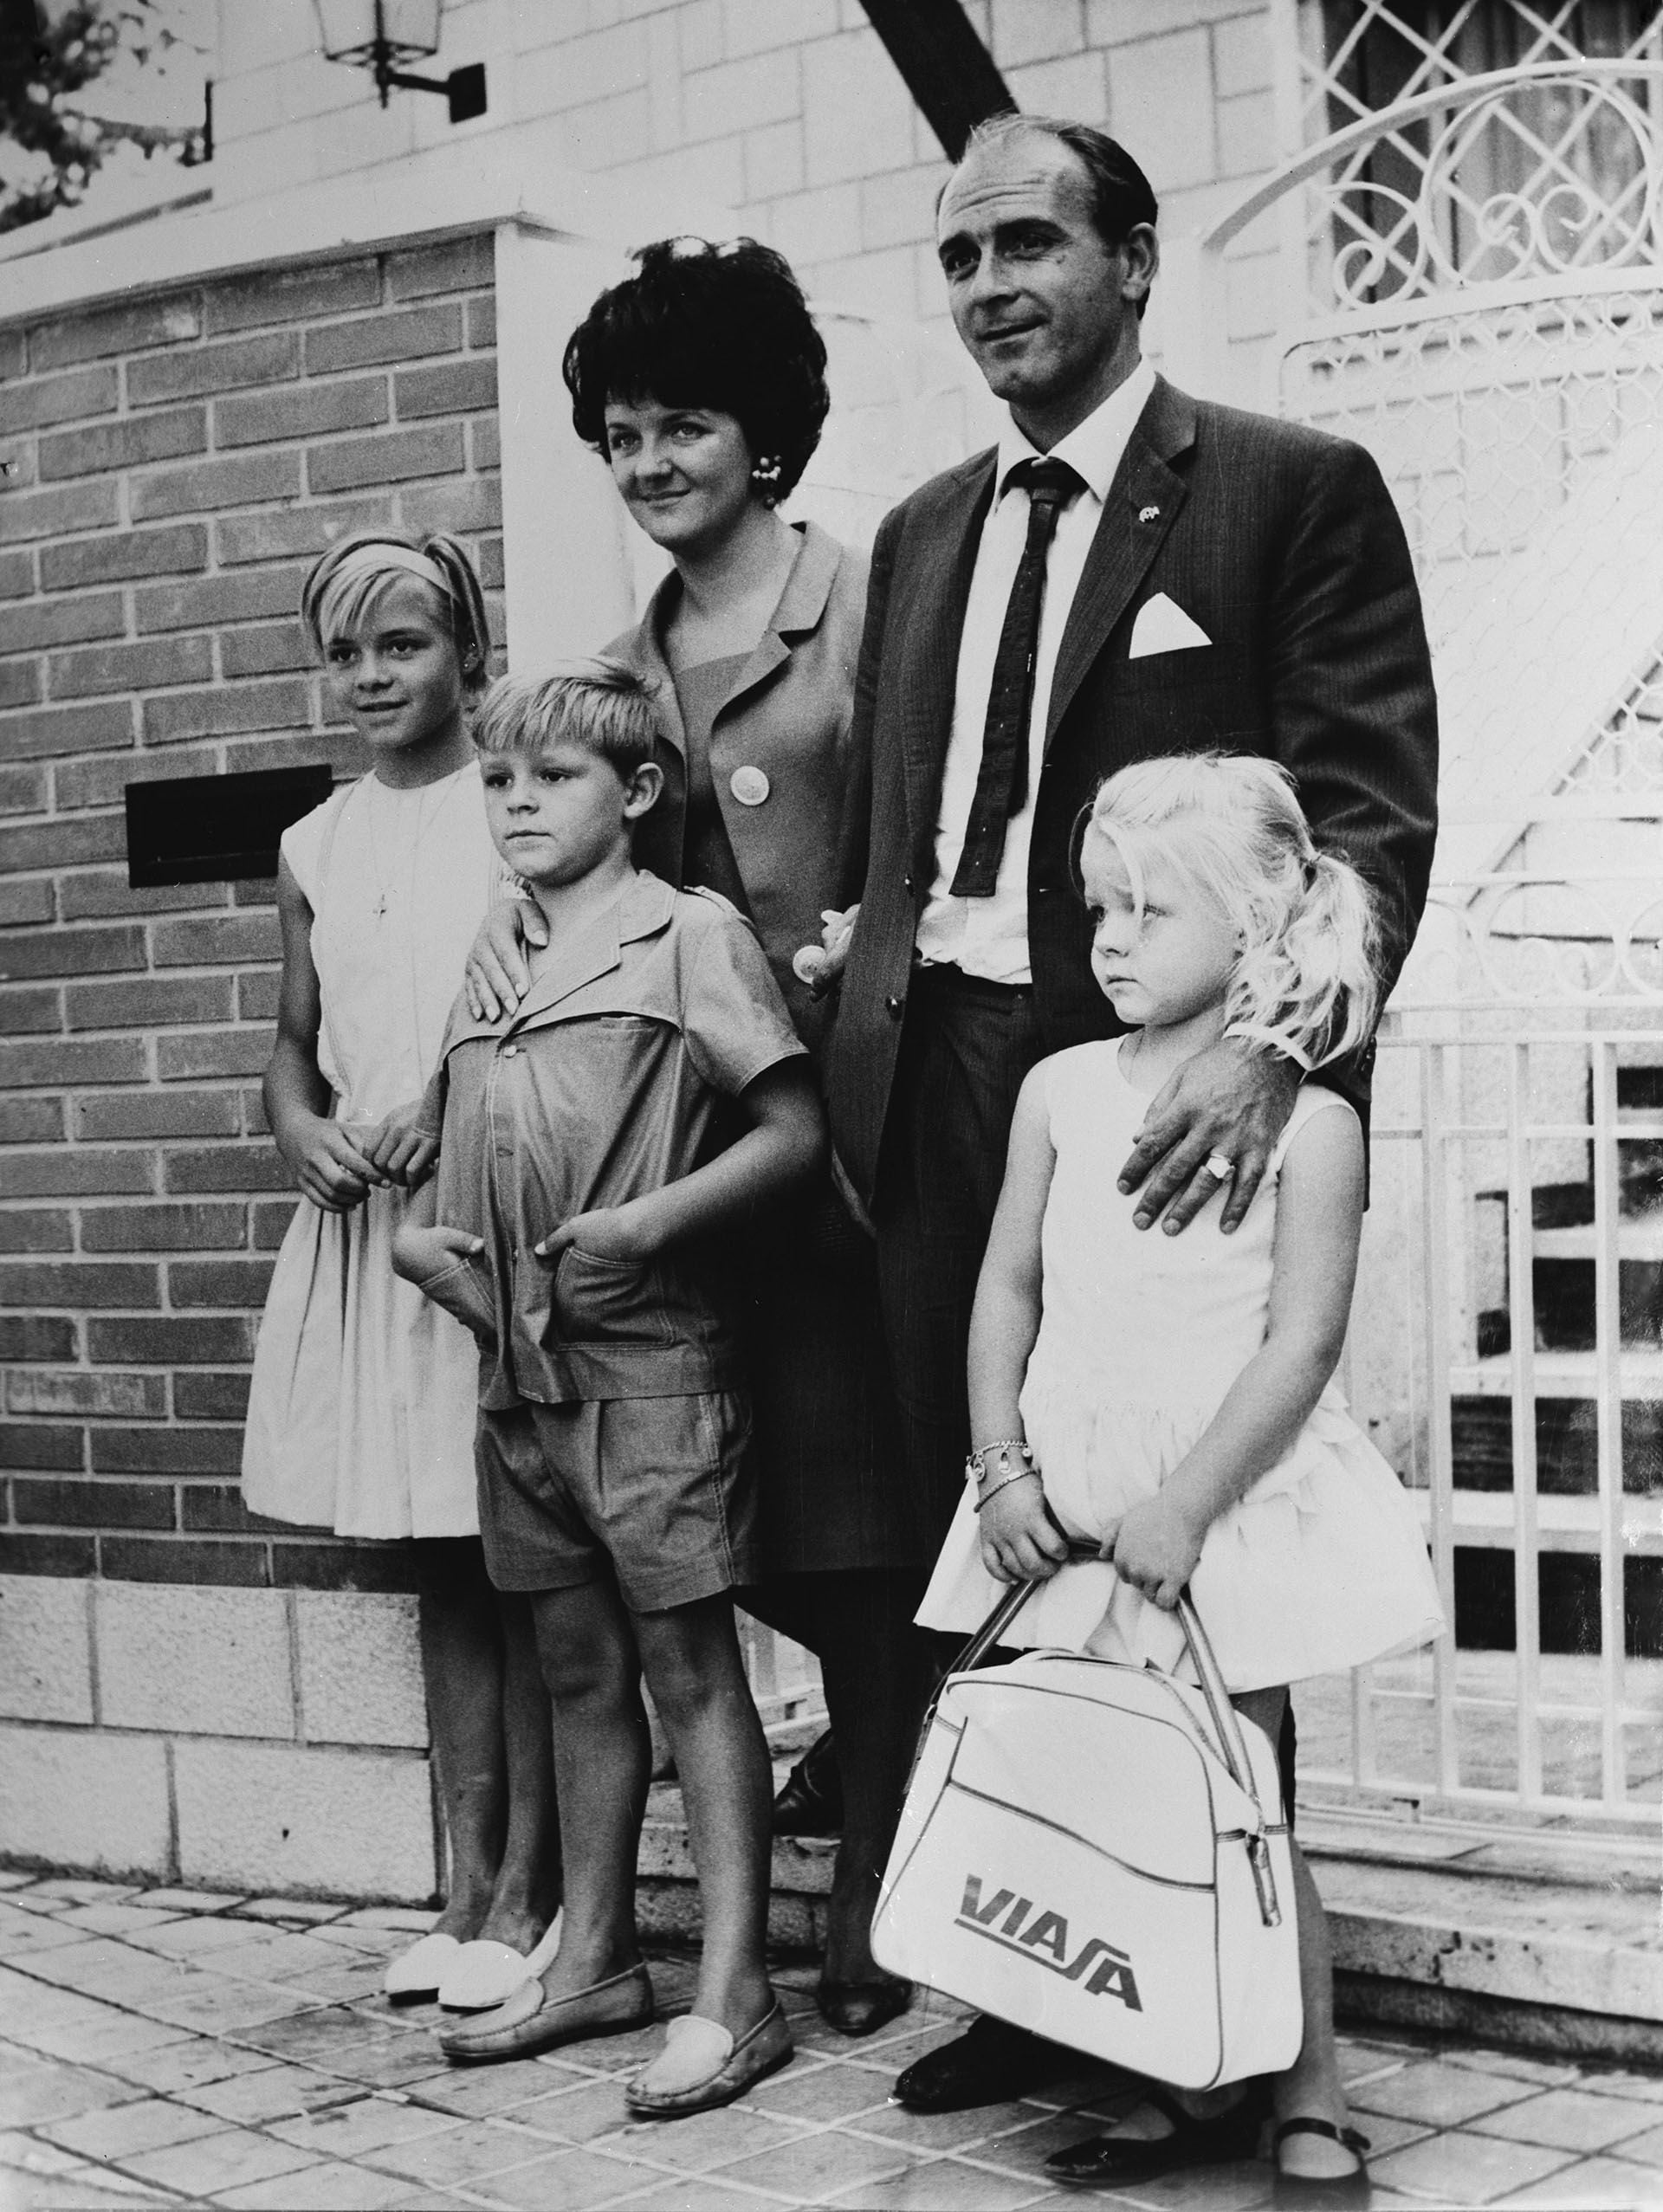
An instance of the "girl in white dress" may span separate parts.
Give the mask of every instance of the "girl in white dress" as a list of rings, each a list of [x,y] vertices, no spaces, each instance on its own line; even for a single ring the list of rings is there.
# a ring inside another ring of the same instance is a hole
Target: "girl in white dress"
[[[1287,773],[1265,760],[1210,755],[1152,760],[1123,770],[1102,786],[1080,839],[1080,878],[1093,922],[1092,967],[1128,1036],[1064,1051],[1034,1068],[1019,1095],[998,1211],[980,1280],[968,1345],[973,1475],[918,1616],[931,1628],[970,1631],[1013,1581],[1048,1577],[1007,1638],[1187,1672],[1175,1602],[1187,1585],[1237,1705],[1277,1743],[1289,1683],[1421,1645],[1445,1627],[1419,1523],[1396,1476],[1350,1419],[1335,1379],[1351,1301],[1365,1189],[1365,1142],[1356,1111],[1337,1090],[1306,1083],[1245,1219],[1231,1235],[1218,1226],[1231,1163],[1215,1155],[1216,1195],[1182,1235],[1140,1231],[1116,1176],[1157,1094],[1190,1057],[1229,1032],[1254,1038],[1310,1068],[1365,1045],[1375,1018],[1372,917],[1364,883],[1345,863],[1315,850]],[[1300,2060],[1273,2085],[1278,2163],[1291,2176],[1332,2181],[1362,2170],[1335,2060],[1329,1948],[1321,1904],[1295,1847],[1305,2036]],[[1110,2185],[1252,2148],[1239,2088],[1138,2116],[1123,2133],[1059,2154],[1058,2167]],[[1099,1543],[1102,1560],[1060,1570],[1070,1537]]]
[[[281,1248],[257,1342],[243,1465],[243,1497],[251,1511],[359,1538],[415,1539],[424,1671],[451,1862],[448,1901],[434,1931],[388,1969],[388,1995],[469,2009],[500,2002],[525,1976],[560,1901],[550,1717],[524,1599],[492,1590],[478,1541],[473,1454],[478,1351],[468,1331],[392,1273],[391,1239],[435,1149],[418,1131],[417,1109],[497,871],[463,706],[488,681],[489,631],[478,578],[456,540],[359,535],[326,553],[307,580],[301,607],[335,715],[350,721],[370,752],[371,768],[284,834],[277,887],[284,956],[277,1039],[263,1094],[273,1135],[304,1196]]]

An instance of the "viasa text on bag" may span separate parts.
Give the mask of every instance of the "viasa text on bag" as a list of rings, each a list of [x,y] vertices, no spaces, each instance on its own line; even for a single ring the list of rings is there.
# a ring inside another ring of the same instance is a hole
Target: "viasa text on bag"
[[[1097,1937],[1089,1937],[1071,1961],[1069,1926],[1064,1916],[1046,1908],[1035,1911],[1034,1901],[1009,1888],[998,1889],[984,1905],[982,1877],[969,1872],[956,1924],[970,1932],[977,1933],[1072,1982],[1077,1982],[1095,1959],[1097,1963],[1084,1987],[1086,1994],[1115,1995],[1131,2010],[1142,2010],[1129,1954]]]

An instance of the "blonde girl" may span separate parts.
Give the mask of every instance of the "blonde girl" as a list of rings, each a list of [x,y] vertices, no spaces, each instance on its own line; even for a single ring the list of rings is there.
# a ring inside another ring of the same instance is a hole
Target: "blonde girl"
[[[974,1486],[961,1505],[919,1617],[932,1628],[969,1629],[1013,1580],[1051,1577],[1019,1618],[1013,1639],[1185,1672],[1176,1599],[1188,1587],[1237,1705],[1277,1743],[1289,1684],[1420,1645],[1444,1625],[1416,1517],[1394,1474],[1350,1419],[1334,1378],[1348,1323],[1364,1200],[1365,1144],[1356,1112],[1337,1090],[1306,1081],[1247,1215],[1229,1236],[1218,1226],[1230,1163],[1215,1157],[1215,1195],[1182,1237],[1139,1232],[1116,1176],[1153,1098],[1190,1057],[1233,1032],[1317,1070],[1366,1044],[1375,1017],[1372,914],[1366,886],[1345,862],[1316,850],[1286,772],[1262,758],[1161,758],[1123,769],[1099,791],[1079,840],[1079,876],[1091,918],[1093,973],[1127,1034],[1063,1051],[1035,1068],[1019,1094],[1000,1200],[979,1282],[968,1346]],[[1305,2034],[1300,2059],[1273,2083],[1276,2158],[1285,2176],[1333,2183],[1363,2171],[1335,2060],[1330,1956],[1320,1901],[1295,1848]],[[1200,2101],[1156,2092],[1114,2132],[1057,2154],[1064,2176],[1114,2186],[1195,2163],[1253,2154],[1263,2095],[1238,2085]],[[1102,1560],[1060,1570],[1069,1537],[1096,1541]]]
[[[550,1722],[524,1600],[492,1590],[478,1541],[473,1457],[477,1354],[469,1333],[391,1272],[391,1239],[434,1153],[415,1116],[496,871],[465,709],[488,682],[489,637],[480,583],[463,547],[451,538],[362,534],[345,539],[316,563],[303,588],[301,619],[323,665],[330,718],[351,723],[366,751],[368,771],[284,833],[277,889],[284,955],[276,1042],[263,1087],[267,1117],[303,1199],[281,1245],[258,1339],[243,1465],[243,1497],[253,1512],[358,1538],[412,1539],[420,1598],[420,1642],[450,1860],[448,1901],[434,1931],[388,1968],[388,1995],[469,2009],[497,2003],[526,1976],[560,1901]]]

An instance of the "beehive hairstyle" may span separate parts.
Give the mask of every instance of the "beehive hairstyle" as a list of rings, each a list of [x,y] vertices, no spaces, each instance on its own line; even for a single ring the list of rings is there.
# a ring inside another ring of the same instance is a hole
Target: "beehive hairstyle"
[[[355,628],[375,599],[402,576],[413,575],[428,585],[441,603],[457,653],[465,689],[478,694],[489,683],[490,641],[488,618],[480,580],[467,552],[454,537],[437,533],[417,541],[396,532],[350,534],[325,553],[309,572],[302,590],[301,613],[308,638],[320,660],[326,656],[329,640]]]
[[[624,781],[653,758],[659,730],[653,685],[636,671],[615,661],[597,657],[567,662],[540,677],[505,678],[492,686],[471,727],[474,743],[481,753],[533,754],[563,740],[575,742],[606,759]]]
[[[1157,855],[1214,901],[1238,933],[1240,951],[1226,998],[1226,1026],[1280,1046],[1310,1066],[1355,1051],[1372,1034],[1380,995],[1374,962],[1378,934],[1371,894],[1350,863],[1315,846],[1291,775],[1280,765],[1259,757],[1200,754],[1136,762],[1107,779],[1081,820],[1076,853],[1095,835],[1107,839],[1124,864],[1141,921],[1147,863]]]
[[[562,365],[578,436],[600,453],[605,453],[605,410],[610,400],[703,409],[737,418],[754,461],[778,462],[779,475],[758,492],[773,504],[794,488],[818,443],[829,406],[825,348],[793,273],[783,256],[747,236],[720,247],[694,237],[659,241],[637,251],[638,273],[602,294],[568,342]]]

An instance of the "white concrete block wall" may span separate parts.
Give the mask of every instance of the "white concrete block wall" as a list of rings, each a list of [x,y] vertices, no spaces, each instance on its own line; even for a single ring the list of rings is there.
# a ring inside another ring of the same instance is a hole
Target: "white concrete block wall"
[[[295,1593],[295,1674],[297,1694],[297,1734],[306,1742],[423,1748],[429,1741],[417,1637],[417,1601],[404,1595],[305,1591]]]
[[[439,1888],[438,1849],[413,1597],[345,1591],[273,1590],[0,1575],[0,1858],[230,1890],[353,1896],[420,1905]]]
[[[105,1727],[178,1733],[292,1738],[296,1730],[290,1646],[290,1594],[288,1591],[129,1582],[111,1580],[93,1584],[94,1633],[99,1670],[99,1720]]]
[[[10,1576],[0,1578],[0,1718],[90,1724],[94,1716],[90,1584],[79,1579]]]
[[[178,1880],[211,1890],[376,1897],[418,1902],[434,1891],[434,1810],[425,1762],[411,1756],[267,1744],[230,1744],[182,1737],[172,1746],[178,1843]]]
[[[0,1731],[0,1855],[96,1875],[154,1875],[174,1878],[174,1828],[167,1740],[161,1737],[6,1723]]]
[[[940,150],[856,0],[503,0],[446,6],[434,74],[476,59],[487,65],[491,112],[461,133],[518,133],[528,171],[540,161],[611,174],[731,209],[734,224],[780,246],[815,295],[870,312],[943,322],[946,305],[932,248],[935,199],[946,170]],[[1143,160],[1163,198],[1168,237],[1217,215],[1274,158],[1269,0],[970,0],[967,11],[1021,104],[1107,125]],[[398,94],[383,115],[366,77],[319,59],[309,10],[251,10],[222,0],[215,192],[237,197],[379,163],[456,136],[439,101]],[[1252,352],[1260,334],[1254,314],[1236,331],[1236,291],[1230,329]],[[1149,326],[1150,350],[1159,354],[1158,297]]]

